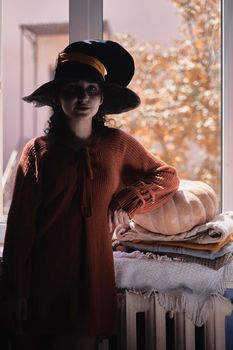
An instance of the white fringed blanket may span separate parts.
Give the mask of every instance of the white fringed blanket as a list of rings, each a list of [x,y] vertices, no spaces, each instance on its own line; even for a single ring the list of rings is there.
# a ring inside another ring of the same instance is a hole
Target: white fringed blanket
[[[149,295],[154,292],[158,293],[158,298],[161,305],[168,311],[184,311],[187,317],[189,317],[195,325],[200,326],[206,322],[210,311],[214,309],[214,298],[221,299],[223,303],[230,303],[223,295],[226,288],[226,283],[233,279],[233,264],[227,265],[216,271],[201,265],[196,264],[172,261],[171,259],[164,256],[160,256],[150,253],[145,254],[139,251],[135,251],[131,253],[119,252],[114,252],[115,276],[117,288],[126,289],[139,293],[147,292]]]

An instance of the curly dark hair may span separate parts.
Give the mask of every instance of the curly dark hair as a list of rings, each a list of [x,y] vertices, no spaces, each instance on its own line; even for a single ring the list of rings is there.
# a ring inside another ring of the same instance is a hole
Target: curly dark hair
[[[68,131],[69,129],[68,123],[68,119],[63,110],[61,106],[56,104],[57,103],[53,103],[52,106],[53,113],[50,117],[47,123],[49,125],[44,129],[44,133],[48,135],[59,135],[64,133],[64,131]],[[107,121],[107,117],[106,116],[99,113],[98,113],[93,117],[92,122],[92,126],[94,130],[96,130],[104,127],[105,122]]]

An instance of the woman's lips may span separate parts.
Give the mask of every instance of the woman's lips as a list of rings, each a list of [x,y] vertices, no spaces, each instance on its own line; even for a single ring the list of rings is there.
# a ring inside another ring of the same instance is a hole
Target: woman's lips
[[[76,107],[73,109],[78,110],[84,111],[89,109],[91,107],[84,105],[79,105],[75,106]]]

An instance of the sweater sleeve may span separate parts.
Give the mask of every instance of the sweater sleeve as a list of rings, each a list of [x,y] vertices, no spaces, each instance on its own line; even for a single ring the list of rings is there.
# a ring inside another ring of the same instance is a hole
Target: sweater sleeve
[[[8,298],[27,298],[30,279],[30,255],[36,232],[36,215],[39,202],[38,179],[38,174],[37,159],[34,144],[34,140],[31,140],[24,148],[18,165],[15,182],[13,196],[8,216],[7,225],[4,243],[3,258],[3,273],[2,277],[3,283],[3,294]]]
[[[135,138],[122,132],[121,137],[126,138],[124,141],[125,145],[124,150],[124,163],[122,175],[124,186],[114,197],[113,201],[115,208],[120,208],[127,212],[131,219],[136,214],[148,212],[161,206],[167,202],[174,194],[177,190],[179,185],[179,180],[176,169],[150,154]]]

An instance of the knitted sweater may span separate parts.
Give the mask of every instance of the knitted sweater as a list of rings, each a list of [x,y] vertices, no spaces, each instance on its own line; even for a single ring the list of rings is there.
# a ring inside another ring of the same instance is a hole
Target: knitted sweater
[[[53,136],[44,136],[30,140],[25,146],[19,163],[12,202],[8,217],[3,256],[3,278],[5,295],[10,298],[26,298],[28,305],[28,316],[25,328],[34,332],[45,333],[75,332],[88,335],[109,335],[114,333],[116,324],[116,296],[111,238],[108,225],[108,215],[110,207],[121,206],[132,218],[135,213],[142,213],[163,205],[177,190],[179,181],[175,169],[149,154],[135,139],[121,130],[104,127],[102,131],[98,131],[89,142],[80,141],[71,132],[54,143]]]

